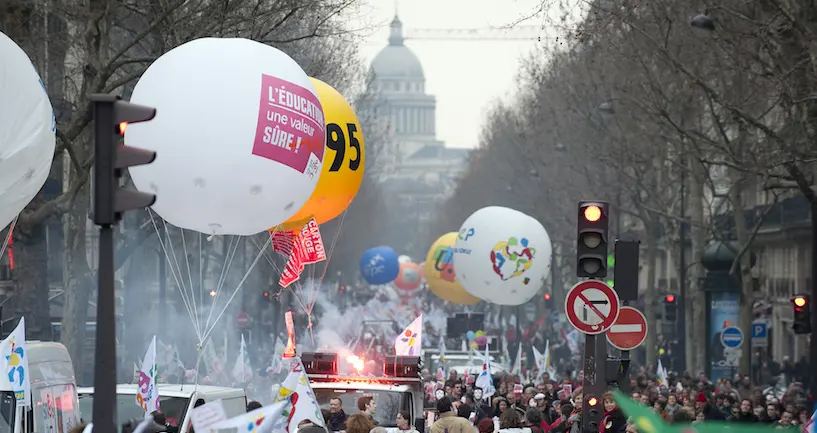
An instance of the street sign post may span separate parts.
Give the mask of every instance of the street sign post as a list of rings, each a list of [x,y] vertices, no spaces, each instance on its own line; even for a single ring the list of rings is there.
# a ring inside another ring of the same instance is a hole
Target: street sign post
[[[635,308],[627,306],[622,306],[615,322],[606,332],[607,341],[614,347],[620,350],[627,351],[632,350],[642,345],[646,338],[648,330],[646,318],[643,313]]]
[[[724,348],[739,348],[742,346],[744,338],[742,331],[736,327],[729,327],[721,330],[721,342]]]
[[[568,321],[580,332],[591,335],[601,334],[613,325],[618,317],[620,310],[620,303],[617,293],[604,282],[596,280],[587,280],[574,285],[567,294],[565,301],[565,310]]]
[[[751,343],[752,347],[768,347],[768,324],[764,322],[756,322],[752,324],[752,330]]]

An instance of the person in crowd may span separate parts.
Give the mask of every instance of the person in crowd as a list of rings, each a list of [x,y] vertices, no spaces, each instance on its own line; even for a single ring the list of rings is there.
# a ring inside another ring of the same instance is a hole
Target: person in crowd
[[[431,427],[431,433],[473,433],[473,424],[466,419],[457,417],[453,402],[450,397],[446,396],[436,402],[436,407],[438,414],[438,418]]]
[[[522,428],[522,419],[517,411],[506,411],[500,416],[499,425],[499,433],[531,433],[531,428]]]
[[[604,412],[601,427],[602,433],[624,433],[627,426],[626,418],[614,400],[612,393],[608,392],[603,395],[602,400],[604,408]]]
[[[740,405],[736,412],[728,420],[743,423],[755,423],[760,422],[758,418],[754,413],[752,406],[751,400],[748,398],[743,398],[740,403]]]
[[[406,433],[419,433],[412,424],[413,420],[411,418],[410,411],[402,410],[398,411],[396,419],[396,425],[399,431]]]
[[[526,423],[531,431],[533,433],[546,433],[547,424],[545,424],[543,418],[542,413],[538,408],[532,407],[527,410],[525,416]]]
[[[489,418],[485,418],[478,422],[477,429],[478,433],[495,433],[495,429],[493,420]]]
[[[358,410],[363,414],[368,416],[372,421],[376,426],[377,424],[374,418],[374,414],[376,413],[376,402],[372,396],[363,396],[358,399],[357,404]]]
[[[342,405],[342,400],[339,398],[331,398],[329,402],[329,419],[327,423],[327,427],[330,432],[335,432],[345,430],[348,417],[344,411]]]
[[[376,427],[375,423],[369,415],[365,413],[361,412],[362,413],[355,414],[349,417],[346,422],[346,433],[370,433],[372,429]]]
[[[257,401],[253,400],[248,403],[246,408],[247,412],[250,412],[254,410],[258,409],[262,407],[262,404]]]
[[[696,404],[696,411],[701,411],[704,415],[706,420],[724,420],[726,419],[723,413],[709,403],[705,394],[702,390],[698,395],[695,400]]]

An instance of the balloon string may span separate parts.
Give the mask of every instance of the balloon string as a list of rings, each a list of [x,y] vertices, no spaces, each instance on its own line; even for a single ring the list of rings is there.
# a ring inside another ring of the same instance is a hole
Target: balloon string
[[[322,273],[318,281],[319,284],[322,284],[328,270],[328,267],[334,250],[339,239],[342,227],[349,208],[347,207],[344,211],[339,222],[337,230],[330,245],[325,262],[325,265]],[[310,303],[308,313],[311,315],[317,300],[317,289],[313,283],[313,290],[310,297]]]
[[[19,213],[13,220],[9,226],[8,236],[5,237],[3,244],[0,248],[0,257],[1,259],[6,250],[12,238],[14,229],[19,217]]]

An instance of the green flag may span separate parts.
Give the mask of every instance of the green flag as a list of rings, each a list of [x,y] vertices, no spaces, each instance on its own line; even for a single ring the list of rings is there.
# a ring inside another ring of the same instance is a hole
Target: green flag
[[[613,394],[616,403],[635,426],[640,433],[721,433],[725,432],[738,433],[781,433],[789,429],[781,430],[777,424],[764,424],[717,421],[706,421],[698,423],[669,424],[650,408],[633,401],[620,391],[614,389]]]

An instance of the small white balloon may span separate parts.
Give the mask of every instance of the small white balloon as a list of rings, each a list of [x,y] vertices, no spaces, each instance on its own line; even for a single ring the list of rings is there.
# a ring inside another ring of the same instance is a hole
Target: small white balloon
[[[322,106],[308,77],[298,64],[283,52],[267,45],[246,39],[203,38],[182,45],[164,54],[148,68],[135,87],[131,102],[156,107],[157,113],[153,121],[128,125],[125,137],[126,144],[157,151],[156,162],[129,170],[138,190],[156,193],[157,199],[153,209],[172,225],[209,234],[249,235],[261,232],[287,220],[303,206],[314,191],[322,166],[325,142],[325,122]]]
[[[56,123],[52,107],[43,84],[30,59],[20,47],[4,34],[0,32],[0,117],[0,230],[9,225],[14,219],[31,201],[44,185],[49,175],[55,149],[55,140]]]
[[[454,267],[457,271],[456,279],[471,295],[495,304],[506,305],[520,305],[530,300],[542,287],[550,272],[552,245],[547,231],[537,220],[521,212],[509,208],[492,206],[480,209],[473,214],[463,223],[454,246]]]

